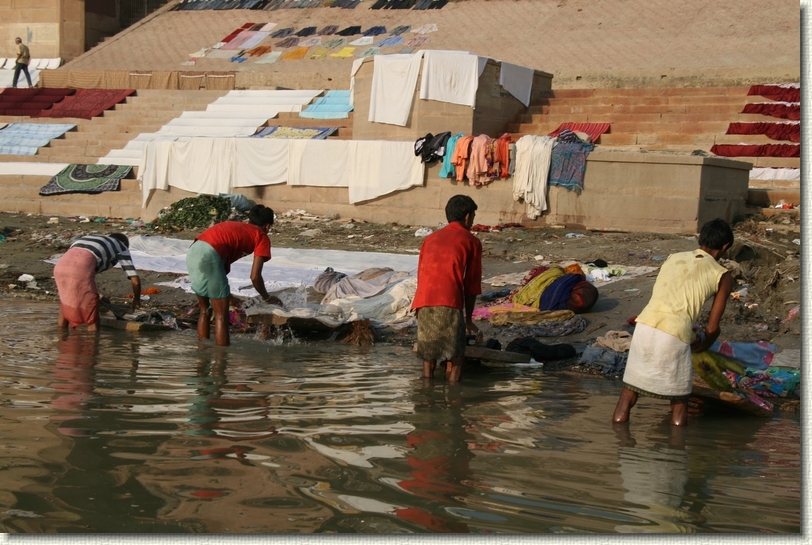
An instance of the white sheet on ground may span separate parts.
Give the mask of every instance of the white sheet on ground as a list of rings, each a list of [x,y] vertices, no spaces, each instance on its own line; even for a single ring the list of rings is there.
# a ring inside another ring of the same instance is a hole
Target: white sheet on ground
[[[534,69],[507,63],[501,61],[500,78],[499,84],[512,95],[526,106],[529,106],[534,75]]]
[[[371,267],[385,267],[416,274],[418,256],[372,252],[355,252],[332,250],[311,250],[280,248],[272,248],[272,259],[263,267],[263,275],[268,292],[303,286],[312,286],[314,281],[327,265],[348,274],[354,274]],[[192,241],[160,237],[146,237],[138,235],[130,238],[130,249],[135,267],[140,270],[181,274],[187,274],[185,258]],[[228,276],[232,293],[246,298],[258,295],[251,284],[250,277],[253,256],[247,256],[232,265]],[[187,277],[180,277],[174,281],[160,284],[179,288],[191,293],[191,286]],[[402,302],[396,305],[391,300],[387,303],[377,303],[382,307],[401,308]],[[340,305],[347,310],[348,302]]]
[[[406,126],[411,111],[414,92],[420,71],[423,50],[412,54],[375,55],[368,121],[373,122],[391,124],[401,126]]]
[[[420,90],[420,99],[447,102],[475,107],[479,76],[479,57],[466,52],[427,50],[424,53],[423,67]]]
[[[236,112],[249,112],[257,115],[268,116],[269,119],[277,116],[281,112],[300,112],[303,106],[299,104],[281,104],[275,105],[245,104],[209,104],[205,111]]]
[[[334,328],[346,323],[358,320],[358,316],[351,311],[346,311],[342,308],[334,305],[308,305],[304,307],[292,308],[280,308],[272,305],[261,303],[244,306],[246,316],[266,315],[271,314],[286,318],[314,319],[329,327]]]
[[[165,135],[190,136],[193,137],[211,137],[226,138],[236,136],[250,136],[256,132],[258,126],[226,126],[216,125],[194,126],[176,126],[164,125],[156,134]]]
[[[368,141],[352,140],[350,146],[349,161],[349,202],[353,204],[369,200],[400,190],[423,185],[424,181],[425,167],[420,158],[414,154],[414,143],[407,141]]]
[[[199,117],[182,117],[173,119],[162,127],[168,127],[187,126],[192,127],[217,125],[225,121],[229,127],[246,127],[251,126],[255,128],[266,123],[268,119],[263,116],[239,117],[217,117],[213,116]],[[209,112],[213,114],[218,112]]]

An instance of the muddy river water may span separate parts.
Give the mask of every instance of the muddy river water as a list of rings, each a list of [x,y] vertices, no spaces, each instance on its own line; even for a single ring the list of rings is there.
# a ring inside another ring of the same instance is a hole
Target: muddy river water
[[[613,427],[609,420],[621,386],[619,381],[540,369],[471,371],[458,386],[420,379],[414,354],[399,346],[354,347],[340,344],[276,343],[236,335],[228,349],[199,344],[193,331],[136,333],[105,329],[98,335],[75,331],[60,337],[56,327],[56,305],[6,299],[0,302],[0,516],[3,532],[250,533],[636,533],[799,533],[801,516],[801,423],[799,417],[781,414],[771,419],[715,415],[697,418],[682,430],[667,425],[668,402],[641,398],[628,426]]]

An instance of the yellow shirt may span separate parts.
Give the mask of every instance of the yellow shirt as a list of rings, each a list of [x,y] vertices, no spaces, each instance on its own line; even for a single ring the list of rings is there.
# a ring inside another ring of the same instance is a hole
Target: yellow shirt
[[[651,300],[635,320],[670,334],[689,344],[694,340],[692,328],[700,313],[704,304],[709,298],[717,293],[720,279],[727,270],[711,256],[702,250],[672,254],[663,264],[654,286]]]
[[[17,44],[18,52],[19,57],[16,62],[23,64],[28,65],[30,61],[30,51],[28,47],[24,44],[20,43],[21,44]]]

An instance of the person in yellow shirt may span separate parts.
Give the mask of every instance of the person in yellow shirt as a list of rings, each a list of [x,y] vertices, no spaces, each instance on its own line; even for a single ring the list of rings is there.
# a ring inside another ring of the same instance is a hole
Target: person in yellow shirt
[[[16,88],[19,75],[21,71],[24,73],[28,83],[29,88],[33,87],[32,81],[29,72],[28,67],[30,60],[30,50],[24,43],[23,45],[21,38],[17,37],[15,40],[17,51],[16,62],[13,75],[12,83],[12,87]]]
[[[720,334],[720,321],[732,288],[732,275],[718,261],[732,245],[734,239],[731,227],[721,218],[706,223],[701,229],[698,241],[700,248],[694,251],[672,254],[663,264],[656,280],[650,301],[637,318],[623,380],[624,386],[613,415],[613,423],[628,422],[630,411],[637,401],[639,394],[671,400],[671,424],[677,426],[687,424],[688,400],[692,390],[692,353],[708,350]],[[703,305],[713,295],[714,299],[704,334],[695,336],[693,327],[701,312]]]

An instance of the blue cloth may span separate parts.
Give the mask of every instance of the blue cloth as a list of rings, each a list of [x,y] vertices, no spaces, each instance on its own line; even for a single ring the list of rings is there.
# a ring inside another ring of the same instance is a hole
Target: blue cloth
[[[384,39],[375,44],[379,47],[390,47],[399,45],[403,43],[403,37],[398,35],[399,36],[391,36]]]
[[[552,150],[549,177],[549,186],[560,186],[580,194],[583,189],[587,155],[594,149],[594,145],[590,143],[565,143],[557,143]]]
[[[584,351],[578,363],[588,368],[595,368],[600,369],[603,374],[619,376],[624,373],[628,357],[628,352],[617,352],[608,348],[593,345],[587,347]]]
[[[539,310],[568,310],[567,301],[569,300],[573,287],[579,282],[584,280],[584,276],[574,273],[569,273],[555,280],[541,293]]]
[[[448,178],[456,175],[455,165],[451,164],[451,156],[452,156],[458,140],[462,137],[465,136],[464,133],[458,133],[450,137],[446,144],[446,151],[443,157],[442,167],[439,174],[440,178]]]
[[[776,351],[776,346],[764,341],[754,342],[756,343],[720,341],[718,339],[710,348],[710,350],[737,361],[746,367],[756,369],[763,370],[770,366],[774,355]]]
[[[27,123],[11,123],[0,131],[0,154],[21,155],[35,155],[40,147],[48,145],[52,139],[59,137],[77,126],[73,124],[49,124]]]
[[[325,96],[317,99],[298,115],[303,118],[326,119],[338,119],[349,117],[349,112],[353,110],[353,106],[349,102],[349,90],[329,90]]]

